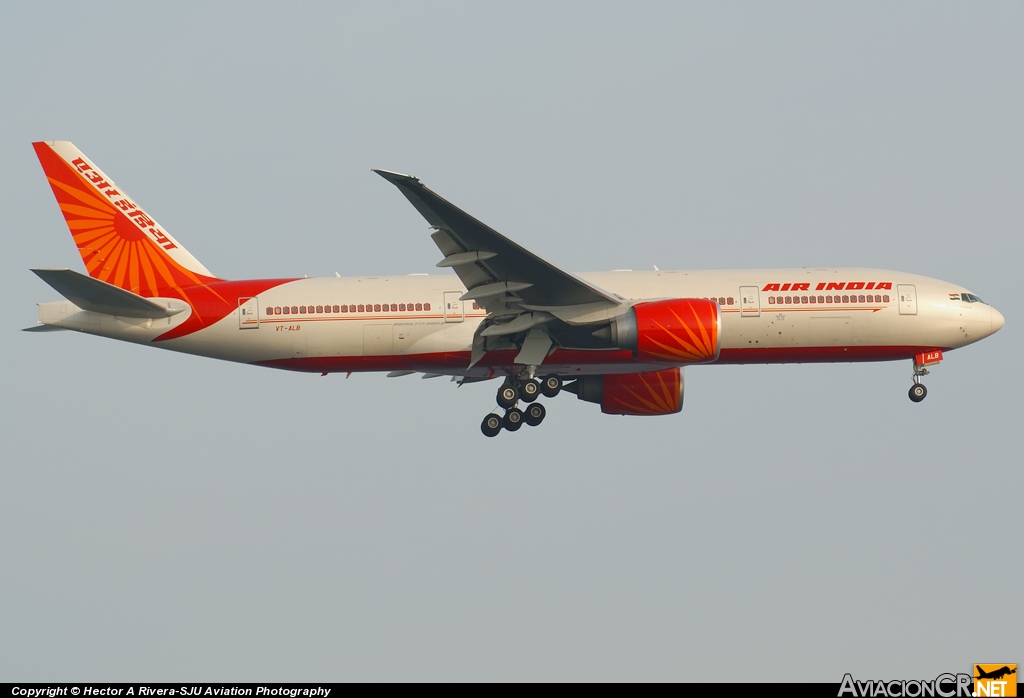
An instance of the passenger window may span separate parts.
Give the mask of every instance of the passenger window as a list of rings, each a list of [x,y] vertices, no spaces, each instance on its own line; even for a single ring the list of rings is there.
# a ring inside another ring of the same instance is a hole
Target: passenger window
[[[771,297],[771,295],[768,299],[769,303],[771,304],[775,304],[775,297]]]
[[[801,303],[806,304],[808,303],[808,297],[806,296],[802,296],[801,299]]]
[[[791,304],[792,300],[792,297],[788,296],[786,296],[785,299],[785,303],[787,304]]]
[[[809,302],[812,303],[812,304],[817,302],[815,296],[810,296],[809,298]]]
[[[348,307],[347,305],[342,305],[340,311],[342,313],[347,313]],[[335,306],[336,309],[339,306]]]
[[[422,305],[421,303],[417,303],[415,307],[415,310],[419,311],[422,310]]]
[[[431,304],[429,303],[424,303],[424,310],[426,311],[430,311],[431,309]]]
[[[374,312],[379,312],[381,311],[381,307],[379,304],[375,304],[374,307]]]
[[[727,297],[727,305],[733,305],[734,303],[734,298],[732,297]]]
[[[887,295],[883,295],[883,302],[888,303],[890,302],[890,296],[886,294]]]
[[[776,299],[776,301],[778,304],[782,304],[783,302],[783,298],[782,296],[778,296]]]
[[[818,303],[825,303],[824,296],[818,296]]]
[[[358,312],[364,312],[364,305],[362,304],[360,304],[356,307],[358,307]]]
[[[391,304],[390,308],[392,312],[397,312],[398,309],[397,304]]]
[[[316,305],[316,313],[323,313],[323,307],[322,305],[318,305],[317,307]]]
[[[859,302],[865,302],[865,297],[864,295],[860,295],[859,298]]]

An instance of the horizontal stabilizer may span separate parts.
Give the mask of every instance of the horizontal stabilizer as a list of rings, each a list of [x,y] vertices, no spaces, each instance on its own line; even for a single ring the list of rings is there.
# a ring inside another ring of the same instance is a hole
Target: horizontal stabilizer
[[[37,325],[23,329],[23,331],[30,332],[42,332],[63,331],[67,329],[63,327],[52,325],[41,324],[37,324]]]
[[[68,269],[32,269],[33,272],[62,295],[83,310],[117,316],[140,318],[162,318],[169,317],[185,310],[187,306],[179,300],[164,304],[155,302],[113,285]]]

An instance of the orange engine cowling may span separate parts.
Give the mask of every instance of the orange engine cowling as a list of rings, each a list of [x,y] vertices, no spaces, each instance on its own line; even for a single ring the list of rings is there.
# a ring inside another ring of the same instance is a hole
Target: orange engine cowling
[[[565,389],[576,394],[579,399],[600,404],[603,413],[622,415],[662,415],[678,413],[682,408],[684,387],[683,372],[679,367],[646,373],[582,376],[574,382],[565,385]]]
[[[594,333],[595,336],[609,341],[612,345],[632,351],[639,361],[684,365],[716,361],[720,350],[721,321],[720,308],[714,300],[681,298],[638,303],[626,313],[614,319],[609,326]]]

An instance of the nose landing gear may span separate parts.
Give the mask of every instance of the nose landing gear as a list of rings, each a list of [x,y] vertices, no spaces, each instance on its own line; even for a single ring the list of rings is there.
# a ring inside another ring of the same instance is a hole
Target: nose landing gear
[[[913,384],[909,391],[909,397],[911,401],[918,403],[924,400],[927,395],[927,388],[920,382],[923,376],[929,375],[929,371],[922,365],[918,364],[915,359],[913,371]]]
[[[538,426],[546,416],[546,408],[536,401],[542,394],[549,398],[555,397],[562,389],[562,379],[556,375],[549,375],[539,381],[528,375],[521,378],[509,378],[504,381],[496,396],[497,405],[505,410],[504,417],[493,413],[486,415],[481,425],[481,432],[488,437],[495,437],[503,429],[512,432],[519,430],[524,423],[530,426]],[[526,410],[519,410],[518,405],[520,400],[527,404]]]

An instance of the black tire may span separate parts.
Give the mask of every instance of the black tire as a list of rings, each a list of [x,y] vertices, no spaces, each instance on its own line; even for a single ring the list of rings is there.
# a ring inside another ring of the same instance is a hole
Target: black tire
[[[529,405],[525,411],[524,420],[529,426],[538,426],[544,419],[546,415],[546,408],[540,403],[536,403]]]
[[[542,379],[541,386],[541,390],[544,396],[550,398],[556,397],[562,389],[562,380],[559,376],[552,374]]]
[[[927,388],[922,384],[913,384],[909,391],[909,397],[911,401],[918,403],[924,400],[927,395]]]
[[[503,424],[502,418],[495,414],[488,414],[484,419],[481,425],[481,430],[484,435],[488,437],[494,437],[501,431]]]
[[[512,408],[507,410],[503,420],[503,427],[507,430],[511,432],[517,431],[523,424],[524,415],[522,411],[516,408]]]
[[[526,403],[532,403],[540,396],[541,387],[538,381],[532,379],[524,381],[520,388],[520,398]]]
[[[497,394],[496,401],[499,407],[506,409],[512,408],[520,398],[519,392],[515,386],[507,382],[502,385]]]

